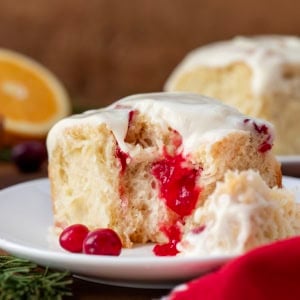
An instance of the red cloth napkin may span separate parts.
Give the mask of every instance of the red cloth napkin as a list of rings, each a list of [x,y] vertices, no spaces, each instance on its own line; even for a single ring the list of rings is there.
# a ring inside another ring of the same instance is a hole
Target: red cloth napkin
[[[168,300],[227,300],[268,300],[287,299],[289,300],[300,299],[300,237],[296,237],[277,242],[257,248],[233,260],[214,273],[209,274],[200,278],[187,283],[187,289],[183,290],[178,290],[174,289],[168,297]]]

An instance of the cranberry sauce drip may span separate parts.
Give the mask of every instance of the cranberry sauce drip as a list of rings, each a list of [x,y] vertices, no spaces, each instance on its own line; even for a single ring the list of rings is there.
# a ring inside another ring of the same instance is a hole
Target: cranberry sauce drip
[[[116,148],[115,155],[119,160],[121,164],[121,174],[124,174],[127,164],[127,159],[129,156],[129,155],[121,150],[120,147],[117,146]]]
[[[269,151],[272,147],[273,146],[271,142],[271,134],[269,133],[269,129],[265,124],[259,125],[254,121],[249,119],[245,119],[244,122],[245,124],[251,123],[255,131],[259,134],[264,136],[264,138],[260,145],[258,147],[258,151],[262,153]]]
[[[160,187],[159,196],[165,200],[167,206],[181,217],[184,217],[190,215],[195,207],[200,192],[200,188],[196,183],[201,171],[200,169],[196,169],[183,165],[186,161],[182,155],[183,154],[177,154],[173,156],[166,153],[163,159],[155,162],[152,165],[152,173],[158,181]]]
[[[157,179],[159,187],[159,197],[164,200],[168,208],[175,212],[178,216],[177,220],[172,225],[162,225],[160,229],[168,239],[167,243],[160,245],[156,245],[153,249],[154,254],[158,256],[175,256],[178,252],[176,245],[181,239],[182,234],[179,225],[184,223],[184,217],[190,215],[195,208],[201,190],[199,186],[197,186],[197,180],[199,177],[202,169],[193,167],[187,161],[179,150],[182,144],[182,138],[178,132],[174,131],[174,135],[172,138],[172,147],[166,148],[164,150],[162,159],[152,163],[151,170],[153,176]]]
[[[168,243],[160,245],[155,245],[153,249],[154,254],[157,256],[174,256],[179,252],[176,247],[177,243],[181,240],[181,233],[180,229],[177,225],[173,225],[169,227],[163,227],[160,229],[167,237],[169,241]]]

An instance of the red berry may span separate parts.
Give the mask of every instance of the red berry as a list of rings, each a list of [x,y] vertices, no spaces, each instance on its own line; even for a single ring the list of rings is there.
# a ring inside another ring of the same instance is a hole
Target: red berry
[[[111,255],[116,256],[120,255],[121,252],[122,244],[120,239],[116,232],[110,229],[98,229],[93,231],[92,231],[88,234],[83,242],[83,252],[87,254],[102,255]]]
[[[71,252],[76,252],[74,253],[82,252],[83,242],[89,232],[88,228],[84,225],[80,224],[74,224],[64,229],[59,238],[59,242],[62,248]]]
[[[28,141],[17,144],[13,147],[11,155],[14,162],[21,172],[32,172],[36,171],[40,168],[42,164],[47,158],[47,152],[45,144],[41,142],[37,141]]]

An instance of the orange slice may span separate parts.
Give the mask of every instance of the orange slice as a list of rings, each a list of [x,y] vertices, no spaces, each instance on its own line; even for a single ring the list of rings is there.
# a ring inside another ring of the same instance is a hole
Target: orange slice
[[[44,138],[53,124],[70,113],[70,102],[67,94],[64,88],[57,78],[48,70],[40,64],[25,56],[9,50],[0,49],[0,119],[3,118],[3,127],[5,134],[19,137]]]

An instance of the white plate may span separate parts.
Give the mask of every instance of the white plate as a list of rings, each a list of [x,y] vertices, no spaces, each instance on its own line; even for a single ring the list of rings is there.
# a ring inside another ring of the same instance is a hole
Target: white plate
[[[281,162],[282,172],[284,175],[295,176],[300,177],[300,155],[292,155],[290,156],[277,156],[277,159]]]
[[[218,257],[191,258],[183,257],[157,257],[151,253],[153,245],[139,246],[132,249],[123,249],[121,256],[117,257],[111,256],[98,256],[68,253],[61,249],[57,243],[49,242],[49,228],[53,222],[51,206],[49,182],[46,178],[16,185],[0,191],[0,248],[14,255],[31,260],[43,266],[68,270],[82,278],[92,281],[117,285],[134,287],[165,288],[171,287],[181,282],[211,271],[219,267],[233,257],[226,256]],[[300,179],[285,177],[284,182],[285,186],[295,189],[300,201]]]

